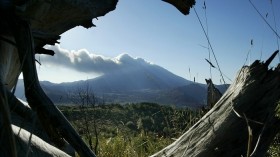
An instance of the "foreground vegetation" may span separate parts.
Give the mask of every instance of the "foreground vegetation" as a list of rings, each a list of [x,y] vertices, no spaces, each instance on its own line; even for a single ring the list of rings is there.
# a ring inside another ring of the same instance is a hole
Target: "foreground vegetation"
[[[192,110],[184,108],[178,108],[170,106],[161,106],[157,104],[149,103],[143,103],[139,104],[132,104],[122,105],[116,104],[87,107],[77,106],[59,106],[60,109],[73,125],[92,150],[101,157],[132,157],[130,156],[141,157],[148,156],[160,150],[171,143],[188,129],[203,116],[204,112],[200,110]],[[273,157],[280,157],[279,137],[278,135],[269,151],[268,156]]]

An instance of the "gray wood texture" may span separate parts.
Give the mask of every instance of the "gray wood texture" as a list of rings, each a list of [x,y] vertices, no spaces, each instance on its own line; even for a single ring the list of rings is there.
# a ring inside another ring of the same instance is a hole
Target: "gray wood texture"
[[[184,156],[189,157],[229,157],[246,156],[248,154],[252,156],[265,156],[270,144],[280,128],[280,124],[279,119],[275,117],[275,112],[280,96],[280,78],[279,67],[272,69],[268,69],[268,64],[255,61],[252,65],[243,67],[239,72],[235,80],[221,98],[211,110],[184,134],[173,143],[152,156],[155,157],[159,156],[176,157],[180,157]],[[252,131],[250,137],[248,130]]]

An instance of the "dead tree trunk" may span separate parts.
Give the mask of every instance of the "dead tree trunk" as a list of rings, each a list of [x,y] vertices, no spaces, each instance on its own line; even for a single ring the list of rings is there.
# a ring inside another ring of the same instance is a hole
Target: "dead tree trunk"
[[[280,121],[275,116],[275,111],[280,95],[280,66],[274,69],[268,69],[268,64],[272,61],[270,60],[265,63],[260,63],[259,61],[255,61],[251,66],[246,66],[241,69],[233,84],[228,89],[223,96],[207,114],[183,135],[173,143],[152,156],[164,156],[173,157],[177,156],[200,157],[219,157],[264,156],[267,151],[270,144],[280,128]]]
[[[35,60],[33,49],[33,39],[31,31],[29,25],[24,21],[19,21],[21,22],[15,30],[15,38],[17,42],[19,51],[19,57],[21,62],[23,66],[22,69],[24,80],[25,89],[26,97],[32,109],[37,112],[38,117],[42,125],[50,137],[53,142],[60,147],[64,146],[64,138],[73,146],[80,156],[95,156],[92,151],[89,150],[87,146],[76,132],[69,122],[45,94],[40,86],[36,71]],[[21,42],[25,41],[26,43]]]

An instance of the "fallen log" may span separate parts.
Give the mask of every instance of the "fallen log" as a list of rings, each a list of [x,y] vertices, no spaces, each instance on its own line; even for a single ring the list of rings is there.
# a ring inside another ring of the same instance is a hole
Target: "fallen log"
[[[20,127],[19,127],[12,125],[12,129],[14,134],[15,134],[16,140],[17,153],[19,157],[21,156],[36,157],[40,156],[41,157],[48,157],[53,156],[66,157],[70,157],[69,155],[55,147],[44,141],[40,138],[37,136],[31,133]],[[25,144],[28,143],[29,143],[29,145]]]
[[[268,66],[271,61],[271,57],[267,62],[263,63],[256,61],[251,66],[244,66],[239,72],[235,80],[225,93],[212,109],[184,134],[173,143],[152,156],[154,157],[161,156],[176,157],[174,156],[203,157],[226,157],[249,156],[265,156],[271,142],[280,129],[280,120],[275,115],[275,110],[280,97],[280,65],[274,69],[268,69]],[[275,55],[278,51],[273,54]]]
[[[33,111],[35,111],[43,127],[49,136],[52,142],[54,142],[59,148],[65,146],[65,142],[64,139],[72,145],[79,154],[81,156],[88,157],[92,156],[93,157],[95,156],[76,132],[73,127],[47,96],[42,89],[39,83],[35,63],[35,57],[32,32],[27,22],[25,21],[17,21],[18,25],[15,24],[14,33],[15,39],[17,43],[19,57],[22,65],[22,70],[24,79],[25,93],[28,102]]]

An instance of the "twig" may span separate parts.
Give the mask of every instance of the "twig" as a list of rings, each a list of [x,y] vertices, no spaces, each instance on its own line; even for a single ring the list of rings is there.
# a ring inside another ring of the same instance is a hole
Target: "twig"
[[[272,4],[272,0],[270,2],[271,2],[271,8],[272,8],[273,18],[274,19],[274,27],[275,27],[275,30],[276,32],[279,33],[277,32],[277,25],[276,25],[275,11],[274,11],[273,4]],[[276,41],[277,41],[278,50],[279,50],[279,41],[276,35]],[[280,57],[280,56],[279,56]],[[280,59],[280,58],[279,59]]]
[[[243,65],[244,67],[249,57],[249,54],[251,54],[251,53],[253,46],[253,40],[251,40],[251,46],[248,52],[247,51],[246,59]],[[249,59],[249,64],[250,66],[250,61],[251,59]],[[250,57],[251,58],[251,55]]]
[[[262,137],[264,131],[267,125],[267,122],[265,122],[265,123],[260,134],[259,133],[258,139],[255,146],[253,151],[252,152],[250,156],[256,155],[255,154],[260,143],[260,141]]]
[[[252,0],[249,0],[249,1],[253,7],[264,21],[275,34],[280,40],[280,36],[279,35],[272,27],[267,21],[264,17],[259,11],[256,7],[251,1]]]
[[[201,21],[195,8],[196,7],[193,7],[197,17],[202,28],[207,40],[210,47],[211,51],[213,55],[219,71],[221,76],[224,83],[225,84],[226,83],[224,79],[223,74],[218,63],[217,59],[212,46],[210,42],[210,40],[203,26]]]
[[[206,33],[209,38],[208,22],[207,14],[206,9],[206,7],[207,9],[206,4],[204,0],[203,6],[205,18],[206,26]],[[209,47],[207,47],[208,53],[208,58],[211,63],[211,54],[209,46],[209,42],[207,46]],[[212,80],[212,69],[211,65],[209,67],[210,77]]]
[[[41,65],[40,60],[39,62],[36,58],[35,61],[40,65]]]
[[[277,50],[266,60],[267,61],[263,64],[268,67],[269,65],[275,57],[279,52],[279,50]]]
[[[247,120],[246,119],[250,122],[252,122],[260,125],[264,125],[264,123],[253,120],[246,117],[241,116],[234,108],[232,108],[233,112],[237,115],[237,117]]]
[[[246,157],[250,157],[250,153],[252,145],[253,136],[251,127],[250,126],[247,118],[244,112],[243,115],[245,117],[246,125],[247,123],[248,133],[248,139],[247,152]]]
[[[11,40],[8,39],[2,36],[0,36],[0,40],[4,41],[14,46],[17,46],[17,44]]]
[[[31,129],[29,139],[27,148],[26,157],[30,156],[29,155],[29,154],[31,147],[31,141],[33,133],[33,129],[35,125],[36,118],[34,117],[36,117],[34,112],[32,116],[33,118],[33,120]]]
[[[211,62],[210,60],[209,62],[209,60],[205,58],[205,60],[209,63],[210,67],[216,68]]]

